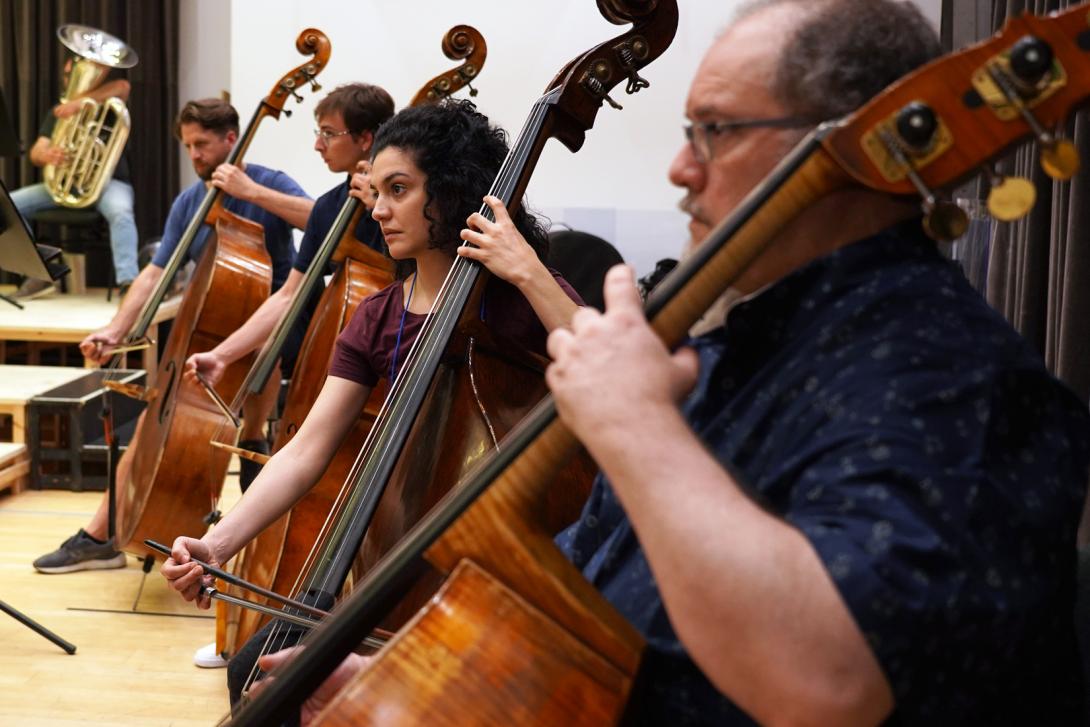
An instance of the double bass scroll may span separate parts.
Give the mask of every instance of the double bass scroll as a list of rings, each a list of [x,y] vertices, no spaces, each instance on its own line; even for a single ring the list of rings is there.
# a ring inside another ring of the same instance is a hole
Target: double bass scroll
[[[423,85],[410,102],[410,106],[433,102],[457,92],[464,86],[470,87],[470,96],[476,96],[478,91],[470,86],[480,73],[487,54],[487,47],[483,35],[470,25],[457,25],[450,29],[442,41],[442,49],[445,55],[452,60],[465,60],[462,64],[456,68],[438,75]]]

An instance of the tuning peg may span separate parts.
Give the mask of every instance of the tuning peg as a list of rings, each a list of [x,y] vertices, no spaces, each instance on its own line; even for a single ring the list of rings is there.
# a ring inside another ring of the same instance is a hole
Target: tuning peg
[[[1061,181],[1070,180],[1080,168],[1080,157],[1076,146],[1068,140],[1050,137],[1051,142],[1043,145],[1040,158],[1040,162],[1043,169],[1051,178]]]
[[[895,120],[895,126],[900,140],[913,151],[919,153],[925,152],[931,144],[938,129],[938,120],[933,110],[922,102],[911,102],[899,111]]]
[[[626,73],[628,80],[626,87],[626,93],[630,95],[650,86],[649,82],[639,75],[637,61],[647,59],[649,47],[645,39],[637,37],[629,43],[625,43],[615,48],[622,67]]]
[[[932,239],[942,242],[951,242],[960,238],[966,233],[969,223],[968,215],[960,206],[948,200],[937,200],[933,197],[924,198],[923,209],[925,214],[923,224],[925,231]]]
[[[613,100],[606,91],[603,83],[597,78],[588,74],[583,80],[583,84],[596,98],[606,101],[614,108],[620,110],[624,107]]]
[[[990,187],[987,199],[987,207],[992,217],[1003,222],[1010,222],[1024,217],[1032,208],[1036,199],[1036,189],[1030,181],[1022,177],[1005,177],[999,174],[994,168],[987,169]]]
[[[280,88],[286,93],[291,95],[296,101],[301,103],[304,98],[295,91],[296,83],[294,78],[285,78],[280,84]]]
[[[1009,56],[1010,67],[1014,78],[1028,88],[1036,88],[1052,69],[1054,54],[1050,44],[1035,36],[1027,35],[1017,41],[1011,49]]]
[[[960,207],[948,200],[938,198],[926,185],[905,152],[905,148],[922,154],[930,145],[938,129],[938,121],[932,109],[919,102],[914,102],[904,107],[897,115],[893,127],[897,133],[896,138],[889,128],[879,129],[878,136],[895,162],[902,167],[906,175],[921,196],[924,215],[924,229],[934,240],[950,242],[961,237],[968,228],[968,216]]]
[[[469,95],[472,97],[476,97],[478,94],[478,90],[474,88],[470,82],[466,81],[465,85],[469,90]]]
[[[1056,138],[1053,134],[1046,130],[1033,113],[1026,107],[1023,97],[1006,71],[996,64],[988,65],[988,72],[1002,93],[1030,127],[1041,147],[1040,163],[1044,171],[1053,179],[1064,181],[1071,179],[1078,170],[1080,165],[1078,150],[1070,141]],[[1013,67],[1013,49],[1012,51],[1012,71]],[[1049,47],[1041,42],[1045,49]],[[1045,52],[1037,48],[1038,53]],[[1047,52],[1051,54],[1050,47]]]
[[[612,75],[612,65],[603,59],[597,59],[591,65],[580,80],[581,85],[600,101],[604,100],[614,108],[620,110],[623,106],[614,101],[609,95],[606,86]]]
[[[317,70],[315,66],[312,64],[305,67],[301,70],[301,73],[306,82],[310,84],[312,89],[315,93],[321,90],[322,86],[316,81]]]

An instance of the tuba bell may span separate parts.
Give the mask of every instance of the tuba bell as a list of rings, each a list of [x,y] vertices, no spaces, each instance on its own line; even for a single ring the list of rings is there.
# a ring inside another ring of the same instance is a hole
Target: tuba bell
[[[53,200],[60,205],[72,208],[85,208],[95,203],[110,180],[124,148],[131,127],[128,109],[120,99],[112,96],[101,104],[90,98],[81,98],[79,111],[74,115],[56,120],[50,144],[64,150],[66,158],[63,164],[43,167],[43,180]],[[137,54],[132,48],[112,35],[88,26],[68,24],[58,28],[57,35],[62,44],[72,53],[65,65],[60,103],[65,103],[96,88],[112,68],[130,68],[138,62]]]

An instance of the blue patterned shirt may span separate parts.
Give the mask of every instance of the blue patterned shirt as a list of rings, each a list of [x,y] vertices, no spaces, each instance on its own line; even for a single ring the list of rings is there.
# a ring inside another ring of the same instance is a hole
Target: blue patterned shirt
[[[1047,373],[1036,354],[972,289],[955,266],[941,257],[913,223],[846,247],[801,269],[730,312],[726,325],[692,342],[702,360],[699,382],[683,409],[695,432],[759,502],[805,534],[824,565],[893,687],[896,703],[890,724],[1076,724],[1081,703],[1072,614],[1075,566],[1074,538],[1090,462],[1090,422],[1085,405]],[[669,623],[649,566],[627,519],[608,483],[600,477],[580,519],[556,540],[578,567],[647,638],[641,700],[635,711],[647,724],[751,724],[748,717],[716,691],[690,660]]]

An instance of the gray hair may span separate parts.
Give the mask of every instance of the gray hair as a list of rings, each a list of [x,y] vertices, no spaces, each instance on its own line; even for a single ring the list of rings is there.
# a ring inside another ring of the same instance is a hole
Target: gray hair
[[[805,13],[785,41],[771,89],[777,100],[795,113],[814,122],[838,118],[857,109],[898,79],[941,54],[941,45],[936,32],[914,4],[900,0],[750,0],[737,9],[733,22],[737,23],[768,8],[793,4]]]

